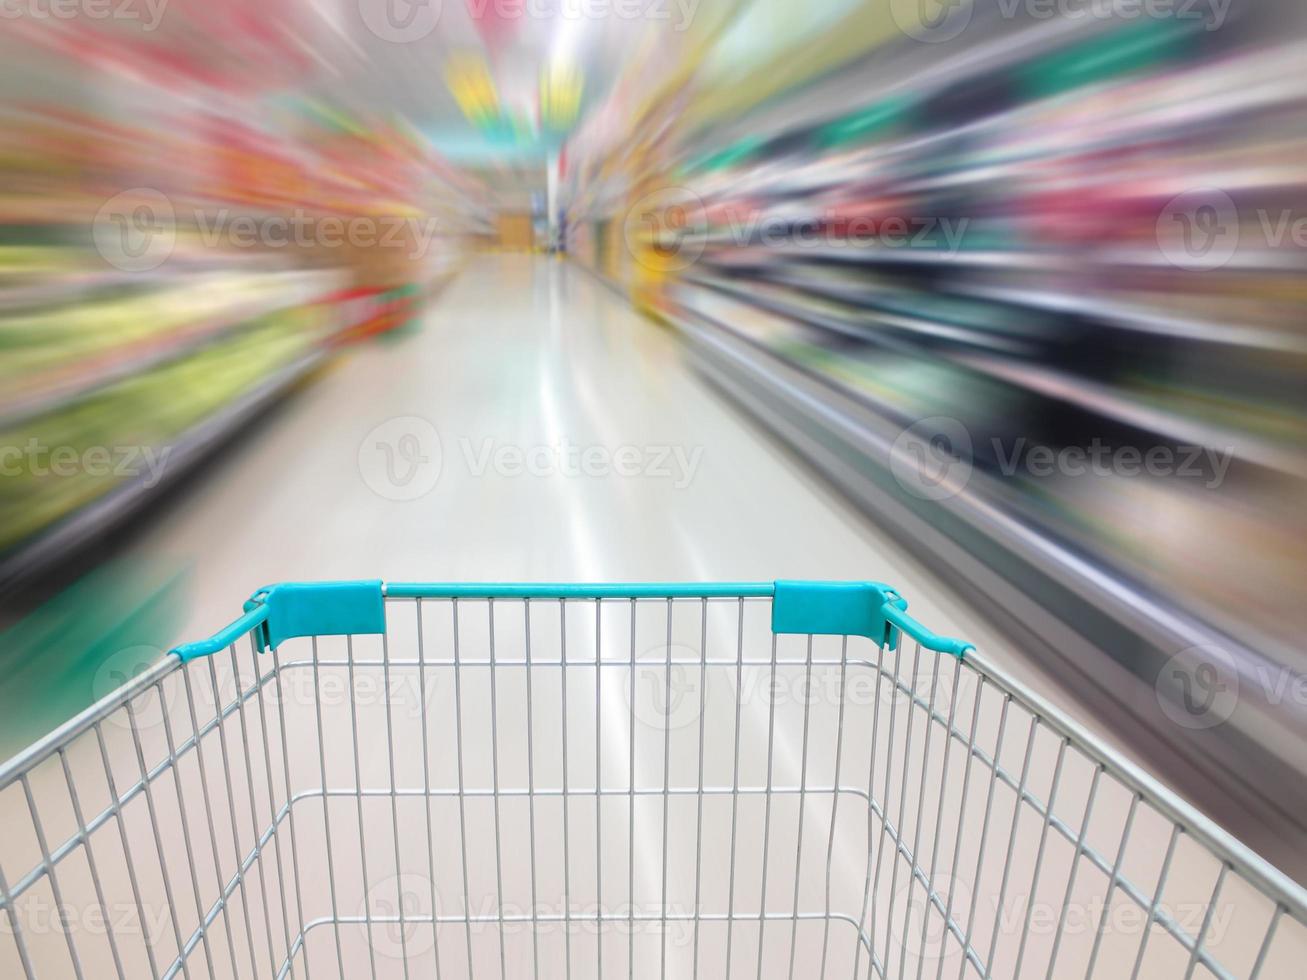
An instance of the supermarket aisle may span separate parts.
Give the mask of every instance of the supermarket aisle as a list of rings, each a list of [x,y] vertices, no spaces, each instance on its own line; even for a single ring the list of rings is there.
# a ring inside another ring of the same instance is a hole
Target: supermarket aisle
[[[206,634],[230,618],[251,588],[276,580],[371,576],[392,580],[763,580],[781,577],[878,578],[899,584],[925,622],[986,644],[982,623],[948,600],[912,559],[826,490],[691,371],[674,336],[652,324],[581,269],[549,258],[483,257],[464,272],[416,332],[361,349],[267,422],[229,466],[140,544],[149,558],[208,556],[194,567],[190,635]],[[832,703],[817,701],[809,754],[797,697],[771,717],[767,699],[743,696],[772,681],[800,682],[801,659],[772,677],[755,665],[733,680],[726,666],[705,682],[706,748],[681,713],[684,676],[668,681],[659,667],[666,648],[661,608],[642,609],[638,630],[611,607],[602,625],[604,658],[621,663],[628,635],[646,665],[633,675],[609,666],[601,694],[584,658],[600,644],[585,609],[573,609],[565,630],[574,665],[564,687],[543,667],[529,689],[511,668],[497,671],[497,695],[482,671],[464,667],[460,687],[446,666],[421,677],[341,665],[379,656],[376,643],[322,641],[322,680],[300,665],[286,679],[291,770],[316,774],[321,730],[326,786],[422,786],[418,753],[391,755],[386,729],[395,724],[394,744],[433,746],[433,780],[447,788],[467,779],[468,807],[459,812],[445,796],[432,805],[436,896],[430,900],[424,816],[401,796],[392,812],[384,797],[332,802],[329,830],[311,800],[298,811],[303,847],[313,855],[329,837],[336,865],[305,867],[307,920],[330,915],[327,894],[345,916],[406,911],[513,915],[537,904],[541,914],[680,915],[694,902],[693,809],[682,796],[664,817],[660,785],[693,786],[698,771],[713,785],[749,785],[737,820],[719,795],[705,809],[706,909],[725,909],[730,855],[740,855],[737,899],[743,912],[759,903],[761,853],[772,855],[772,912],[788,910],[799,833],[809,855],[802,893],[809,909],[821,908],[823,851],[830,846],[837,910],[856,910],[863,887],[865,821],[851,802],[837,820],[828,794],[814,793],[801,809],[790,795],[765,811],[757,785],[798,785],[806,756],[812,785],[830,781],[836,751]],[[573,975],[590,977],[601,953],[610,970],[634,954],[642,976],[653,976],[662,954],[662,934],[637,924],[633,946],[610,923],[602,948],[589,929],[541,928],[538,949],[520,928],[495,929],[442,926],[429,942],[425,927],[342,930],[343,974],[396,976],[405,954],[425,968],[439,945],[446,963],[494,976],[501,954],[514,975],[536,956],[556,965],[574,954]],[[734,935],[742,962],[784,962],[792,937],[785,921],[774,926],[764,955],[756,929],[706,930],[700,956],[717,963]],[[892,745],[889,687],[876,688],[885,713],[853,712],[841,729],[850,771],[866,771],[872,717],[881,725],[880,744]],[[486,606],[468,603],[460,630],[464,663],[487,662]],[[556,662],[557,613],[543,604],[532,615],[533,657]],[[449,656],[449,610],[434,602],[424,614],[428,657]],[[666,927],[670,975],[690,975],[691,935],[684,921]],[[492,616],[502,656],[521,656],[520,612],[510,604]],[[727,607],[704,623],[707,650],[728,653],[735,639]],[[390,657],[414,656],[409,613],[391,609]],[[693,608],[677,614],[672,656],[699,649]],[[587,792],[599,743],[609,797],[600,812]],[[793,937],[804,961],[818,957],[826,937],[811,923]],[[350,700],[297,697],[299,683],[355,692],[359,735]],[[550,788],[570,779],[571,854],[558,863],[569,827]],[[748,657],[766,657],[765,624],[754,623],[740,642]],[[528,815],[521,799],[532,737],[538,799]],[[837,921],[831,947],[846,974],[855,948]],[[317,962],[333,959],[332,933],[319,928],[308,947]],[[882,901],[903,903],[905,885],[887,876],[875,886]],[[570,731],[571,777],[558,770],[556,734]],[[591,885],[595,842],[601,841],[607,898]],[[282,663],[303,663],[312,651],[292,641],[281,650]],[[659,871],[666,820],[673,825],[670,870]],[[628,808],[620,790],[631,782],[647,794]],[[359,841],[365,841],[368,870],[354,877]],[[469,895],[462,895],[460,846],[466,846]],[[427,732],[417,729],[419,690],[430,720]],[[392,716],[365,693],[380,684]],[[252,657],[241,651],[243,686],[252,679]],[[829,666],[811,682],[828,686],[838,677]],[[231,691],[228,660],[219,656],[216,669]],[[279,923],[275,899],[269,929],[276,948]],[[729,725],[739,703],[737,744]],[[658,708],[664,682],[672,698]]]
[[[490,622],[506,657],[521,656],[522,610],[469,602],[460,628],[439,602],[419,614],[433,668],[415,668],[414,617],[391,608],[392,686],[377,638],[282,644],[282,678],[227,717],[177,773],[180,809],[160,782],[161,829],[133,823],[134,854],[168,853],[175,901],[161,876],[140,883],[156,955],[169,962],[224,882],[232,904],[189,960],[213,959],[212,976],[263,974],[293,945],[300,921],[344,924],[311,929],[307,956],[344,976],[403,976],[404,960],[482,975],[524,975],[534,956],[555,967],[575,955],[571,976],[614,975],[631,955],[640,975],[690,976],[695,962],[718,963],[736,941],[739,970],[780,977],[794,949],[805,964],[825,954],[833,891],[832,975],[854,975],[859,954],[848,929],[865,899],[869,822],[858,785],[869,770],[915,852],[961,807],[964,778],[928,795],[926,772],[908,772],[909,704],[856,659],[873,651],[850,646],[847,680],[832,645],[819,676],[795,642],[767,667],[768,622],[740,627],[739,649],[751,666],[732,669],[732,608],[703,613],[702,632],[717,664],[685,716],[682,681],[659,668],[664,655],[697,657],[700,621],[682,609],[674,636],[659,607],[640,612],[638,633],[621,608],[566,620],[542,602],[531,615],[534,664],[560,664],[560,632],[569,651],[565,672],[538,668],[529,684],[511,661],[491,670]],[[928,624],[995,648],[977,615],[952,602],[917,564],[775,447],[690,370],[673,335],[650,324],[583,271],[549,258],[486,257],[468,267],[418,330],[357,350],[260,426],[135,543],[136,558],[194,564],[185,634],[198,638],[232,619],[251,590],[275,580],[376,576],[391,580],[611,580],[877,578],[896,583]],[[134,757],[163,758],[186,732],[191,695],[176,676],[136,707],[136,726],[105,724],[107,755],[128,774]],[[1022,909],[1063,901],[1057,873],[1043,892],[1002,902],[1007,864],[978,862],[967,890],[999,899],[977,913],[1003,965],[1026,944]],[[869,897],[884,907],[877,947],[902,967],[937,955],[912,916],[915,883],[883,859]],[[736,898],[743,918],[763,907],[776,926],[704,929],[701,947],[683,918],[696,901],[717,916]],[[281,806],[283,777],[301,800],[241,879],[229,869]],[[1002,699],[995,692],[979,740],[1012,761],[1023,754],[1022,726],[994,727]],[[253,684],[254,654],[210,659],[223,699]],[[587,925],[558,928],[556,916],[595,914],[644,917],[628,933],[610,921],[601,944]],[[1094,775],[1069,765],[1059,799],[1073,821]],[[955,853],[1004,855],[1007,849],[974,827],[952,845]],[[55,808],[63,773],[51,766],[32,782],[40,808]],[[66,954],[58,935],[46,930],[33,938],[33,960],[53,966]],[[108,889],[127,903],[130,860],[102,872]],[[1058,741],[1049,736],[1033,752],[1039,771],[1061,770]],[[1014,880],[1039,876],[1035,850],[1013,849]],[[100,755],[89,741],[68,753],[74,770],[95,771]],[[1030,940],[1032,960],[1056,956],[1054,933],[1040,928]],[[1160,827],[1135,830],[1146,857],[1166,851]],[[519,917],[501,930],[450,922],[464,915]],[[1124,821],[1128,797],[1101,800],[1097,819]],[[202,670],[194,672],[201,721],[214,713]],[[1095,936],[1081,929],[1063,953],[1088,958]],[[1018,827],[1014,796],[998,806],[996,828]],[[0,799],[0,818],[18,826],[23,799]],[[450,670],[450,629],[463,638],[461,668]],[[1082,881],[1075,908],[1093,908],[1094,883]],[[542,914],[538,949],[520,917]],[[603,688],[585,657],[602,649]],[[694,788],[706,773],[707,804],[696,810]],[[1171,886],[1198,894],[1186,869]],[[179,859],[196,841],[193,878]],[[623,666],[628,647],[644,662],[633,672]],[[1133,956],[1132,932],[1110,947]],[[776,698],[747,696],[781,680]],[[368,923],[401,911],[416,921]]]
[[[391,580],[592,580],[771,579],[781,577],[870,578],[897,583],[922,619],[983,644],[987,637],[977,618],[945,600],[925,572],[749,423],[687,368],[678,343],[583,271],[567,263],[542,257],[496,256],[475,260],[438,301],[419,330],[351,352],[333,370],[264,422],[140,539],[139,554],[193,566],[186,634],[199,636],[228,621],[254,587],[280,580],[375,577]]]

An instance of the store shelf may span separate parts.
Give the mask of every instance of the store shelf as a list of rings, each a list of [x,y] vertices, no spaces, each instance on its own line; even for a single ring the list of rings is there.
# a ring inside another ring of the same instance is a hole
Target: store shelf
[[[786,243],[774,247],[748,246],[728,250],[746,254],[730,256],[732,262],[751,260],[760,265],[782,259],[873,267],[909,267],[1070,273],[1094,267],[1105,269],[1150,269],[1181,275],[1186,273],[1158,249],[1127,247],[1093,248],[1062,252],[1057,251],[921,248],[850,244],[826,244],[814,246]],[[1307,255],[1289,250],[1240,250],[1221,267],[1226,272],[1298,273],[1307,269]],[[715,262],[722,260],[710,249],[705,252],[705,261]]]
[[[1307,478],[1307,456],[1240,430],[1209,424],[1152,406],[1115,388],[1089,381],[1079,376],[1034,365],[1019,364],[971,355],[957,354],[958,361],[994,378],[1006,381],[1054,400],[1071,404],[1101,416],[1155,435],[1178,445],[1191,445],[1218,452],[1226,452],[1238,459],[1299,478]]]
[[[150,336],[135,343],[111,348],[75,364],[51,370],[28,378],[19,390],[0,400],[0,423],[12,427],[34,417],[54,411],[120,381],[191,355],[218,339],[228,336],[263,317],[310,302],[314,291],[306,288],[310,283],[323,280],[321,274],[288,273],[286,285],[275,297],[236,304],[218,314],[178,329],[162,337]],[[328,291],[324,288],[316,292],[325,297]]]
[[[0,314],[32,308],[74,305],[83,302],[96,293],[107,289],[124,288],[146,289],[166,276],[147,273],[88,272],[60,277],[56,281],[5,288],[0,287]]]
[[[824,313],[805,307],[796,298],[788,298],[764,284],[748,283],[690,275],[686,280],[718,291],[782,316],[870,344],[901,347],[886,335],[902,335],[919,339],[943,340],[962,346],[1019,353],[1024,347],[1018,342],[941,322],[876,308],[869,304],[841,315],[829,311]],[[783,288],[801,291],[805,288],[788,281]]]
[[[792,98],[773,101],[736,119],[715,121],[691,142],[687,156],[695,158],[743,139],[775,139],[828,124],[859,107],[850,103],[849,93],[876,93],[865,109],[886,97],[904,91],[923,95],[1019,64],[1024,59],[1073,40],[1106,31],[1114,25],[1098,17],[1031,17],[1028,11],[1018,10],[1019,21],[993,18],[988,24],[974,23],[969,30],[972,45],[923,45],[904,36],[901,43],[877,47],[856,60],[827,72]]]
[[[163,479],[147,473],[116,487],[33,538],[0,557],[0,596],[67,559],[71,554],[113,530],[142,509],[242,429],[251,420],[321,364],[333,351],[325,343],[263,380],[170,443]],[[337,332],[346,334],[357,325],[351,322]]]
[[[1235,322],[1226,322],[1168,313],[1139,303],[1113,300],[1102,295],[1076,294],[1041,288],[1011,287],[968,279],[949,282],[946,294],[1015,308],[1083,318],[1104,326],[1160,338],[1239,349],[1300,355],[1307,354],[1307,336],[1300,331],[1279,330]],[[792,263],[755,266],[758,277],[819,297],[857,306],[876,308],[883,300],[884,290],[837,282],[813,275],[810,270],[797,271]],[[1004,276],[1021,275],[1028,268],[1019,266],[1001,269]],[[712,263],[723,269],[733,268],[729,261],[716,261]]]
[[[1299,355],[1307,353],[1307,337],[1299,333],[1290,333],[1234,323],[1226,323],[1168,314],[1142,305],[1116,301],[1100,296],[1090,296],[1027,288],[1008,288],[977,283],[958,283],[952,289],[959,294],[1020,307],[1089,318],[1106,326],[1188,342]]]
[[[1176,750],[1175,741],[1156,730],[1119,695],[1159,672],[1169,651],[1205,645],[1222,649],[1242,663],[1273,670],[1269,643],[1255,635],[1233,636],[1207,618],[1047,529],[986,474],[977,469],[956,496],[930,503],[904,491],[890,472],[896,441],[904,423],[902,413],[863,394],[856,398],[725,323],[679,303],[664,314],[681,333],[701,369],[729,395],[871,515],[879,526],[900,539],[936,572],[961,588],[1080,694],[1102,720],[1148,754],[1155,753],[1175,785],[1216,812],[1254,822],[1266,836],[1307,833],[1307,788],[1295,777],[1292,763],[1264,751],[1262,724],[1291,730],[1303,722],[1292,705],[1275,706],[1258,722],[1228,726],[1218,735],[1196,732]],[[1247,757],[1263,758],[1264,772],[1245,779]]]
[[[752,259],[763,265],[775,260],[792,259],[807,262],[828,262],[840,264],[889,267],[902,266],[990,268],[1007,269],[1014,267],[1052,271],[1072,268],[1073,259],[1046,253],[1014,253],[1010,251],[929,249],[908,247],[900,248],[872,245],[859,245],[850,242],[846,245],[829,244],[810,246],[788,243],[773,247],[748,247],[732,250],[731,262]],[[710,252],[705,252],[708,262],[716,259]]]
[[[1307,478],[1307,456],[1281,445],[1238,430],[1199,421],[1149,405],[1120,389],[1011,357],[1023,348],[1019,342],[984,335],[978,331],[923,319],[885,313],[863,313],[848,320],[806,309],[797,302],[787,302],[762,288],[692,276],[686,280],[731,296],[737,300],[803,324],[831,331],[873,345],[905,349],[885,336],[886,331],[946,342],[946,347],[933,347],[928,353],[909,347],[906,352],[938,358],[1055,401],[1071,404],[1095,415],[1144,431],[1177,445],[1192,445],[1219,452],[1229,452],[1233,457],[1289,475]],[[982,348],[1005,352],[1007,357],[977,351]]]

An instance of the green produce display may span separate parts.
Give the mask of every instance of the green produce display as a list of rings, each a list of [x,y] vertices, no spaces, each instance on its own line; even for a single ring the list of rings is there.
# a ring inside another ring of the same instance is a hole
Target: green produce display
[[[0,552],[10,549],[86,504],[130,480],[159,480],[174,446],[193,427],[276,371],[304,355],[319,340],[327,314],[322,308],[300,307],[266,316],[185,358],[107,387],[63,409],[0,432]]]

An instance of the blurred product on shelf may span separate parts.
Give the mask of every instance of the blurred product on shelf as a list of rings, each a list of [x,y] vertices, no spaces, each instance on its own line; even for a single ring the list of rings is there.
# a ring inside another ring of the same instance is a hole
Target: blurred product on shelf
[[[455,270],[473,196],[423,136],[401,120],[358,116],[325,99],[278,91],[272,74],[261,88],[247,78],[259,44],[273,43],[277,31],[244,33],[220,17],[224,28],[256,46],[210,58],[203,10],[188,8],[186,15],[169,18],[172,61],[148,71],[113,68],[146,41],[81,22],[66,32],[41,28],[0,38],[0,185],[0,590],[14,586],[104,534],[344,344],[408,324]],[[107,43],[93,55],[73,39]],[[99,72],[82,70],[90,57]]]
[[[1193,734],[1181,748],[1197,774],[1185,786],[1224,813],[1254,798],[1279,826],[1302,828],[1307,782],[1301,739],[1307,708],[1264,681],[1304,672],[1307,471],[1307,299],[1301,205],[1307,172],[1301,137],[1307,114],[1307,16],[1290,5],[1233,2],[1215,24],[1193,16],[1040,16],[1028,6],[976,2],[958,39],[885,29],[889,15],[866,4],[823,30],[799,29],[777,42],[782,4],[761,0],[662,95],[669,122],[655,144],[634,153],[620,139],[571,145],[563,196],[573,256],[682,332],[710,376],[892,528],[896,528],[976,600],[1019,610],[1011,626],[1045,647],[1050,663],[1071,674],[1144,743],[1171,730],[1154,698],[1122,693],[1151,688],[1184,650],[1210,646],[1227,653],[1242,694],[1233,725]],[[741,59],[750,38],[770,40]]]

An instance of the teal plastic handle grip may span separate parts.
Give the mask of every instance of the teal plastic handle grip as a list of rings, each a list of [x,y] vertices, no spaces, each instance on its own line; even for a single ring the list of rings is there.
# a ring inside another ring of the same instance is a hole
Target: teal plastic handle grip
[[[967,652],[975,649],[974,645],[960,640],[939,636],[908,615],[904,609],[906,602],[901,606],[889,601],[882,610],[886,619],[925,648],[937,652],[963,658]]]
[[[836,582],[778,581],[775,585],[773,608],[773,633],[783,633],[864,636],[891,650],[897,649],[901,634],[906,634],[927,649],[960,657],[973,647],[969,644],[935,634],[906,613],[907,601],[891,586],[875,582]]]
[[[907,602],[890,586],[875,582],[778,581],[771,583],[661,584],[401,584],[386,586],[379,580],[350,582],[286,583],[259,590],[246,604],[245,615],[207,640],[176,647],[173,652],[184,661],[214,654],[252,632],[259,651],[277,647],[286,639],[309,636],[383,634],[385,629],[384,597],[423,599],[556,599],[560,600],[649,599],[772,598],[772,630],[779,634],[861,635],[894,650],[902,633],[930,650],[962,658],[972,645],[933,633],[906,613]]]
[[[176,655],[184,662],[212,655],[232,645],[244,636],[261,627],[267,621],[268,611],[266,606],[259,605],[225,628],[207,639],[175,647],[171,652]]]

